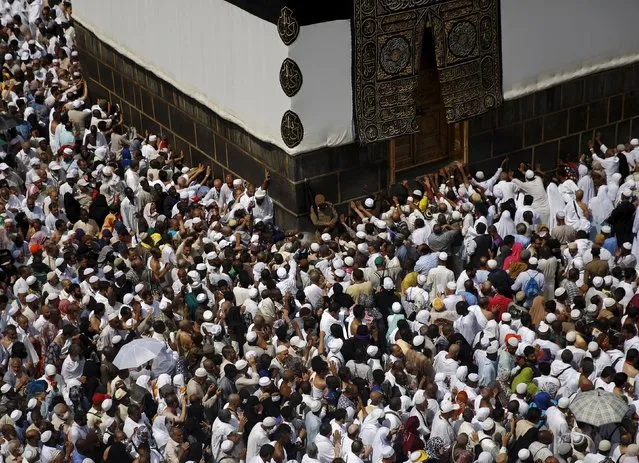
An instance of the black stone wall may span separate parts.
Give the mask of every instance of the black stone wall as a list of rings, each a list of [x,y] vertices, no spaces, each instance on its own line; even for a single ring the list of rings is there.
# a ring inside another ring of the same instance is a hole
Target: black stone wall
[[[510,158],[512,168],[523,162],[539,163],[544,171],[555,168],[558,160],[577,160],[579,153],[585,152],[588,140],[592,139],[596,130],[602,131],[602,139],[607,146],[614,147],[620,142],[626,142],[629,136],[639,136],[639,63],[601,72],[570,81],[511,101],[505,101],[500,108],[469,120],[469,161],[472,170],[494,171],[507,154]]]
[[[324,149],[292,156],[275,146],[261,141],[237,126],[220,117],[214,112],[113,49],[76,21],[81,64],[93,99],[104,98],[121,105],[126,123],[142,132],[146,129],[153,133],[168,136],[175,150],[184,150],[187,165],[210,164],[216,177],[230,172],[253,183],[262,183],[265,167],[272,173],[271,194],[276,206],[276,221],[282,228],[309,228],[305,180],[316,193],[322,193],[341,210],[345,210],[350,200],[362,198],[368,192],[375,192],[387,186],[388,160],[388,144],[383,142],[363,147],[354,144]]]

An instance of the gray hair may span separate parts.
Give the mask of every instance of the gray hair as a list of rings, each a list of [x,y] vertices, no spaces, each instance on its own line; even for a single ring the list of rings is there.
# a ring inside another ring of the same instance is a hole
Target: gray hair
[[[307,445],[307,455],[311,458],[316,458],[318,453],[318,448],[316,444],[315,443],[311,443]]]

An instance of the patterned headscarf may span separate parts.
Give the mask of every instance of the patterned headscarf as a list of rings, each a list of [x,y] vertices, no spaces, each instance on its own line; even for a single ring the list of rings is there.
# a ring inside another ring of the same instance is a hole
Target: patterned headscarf
[[[429,454],[429,458],[433,458],[437,459],[440,458],[441,452],[445,449],[445,445],[443,440],[439,437],[433,437],[428,440],[426,444],[424,450]]]

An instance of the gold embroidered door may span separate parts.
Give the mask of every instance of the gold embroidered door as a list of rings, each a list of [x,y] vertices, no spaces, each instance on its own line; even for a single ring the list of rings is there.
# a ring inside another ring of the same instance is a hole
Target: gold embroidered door
[[[419,131],[413,134],[399,137],[391,140],[391,181],[400,180],[402,173],[412,176],[420,171],[427,173],[430,168],[435,168],[442,164],[455,159],[463,159],[464,133],[465,123],[447,124],[445,109],[442,99],[438,72],[435,57],[434,43],[430,29],[426,29],[424,35],[418,77],[418,85],[415,91],[416,116]]]

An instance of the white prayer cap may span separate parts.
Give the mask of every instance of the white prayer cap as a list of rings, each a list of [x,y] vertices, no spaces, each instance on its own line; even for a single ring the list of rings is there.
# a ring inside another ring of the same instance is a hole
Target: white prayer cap
[[[519,383],[516,388],[516,393],[519,394],[525,394],[527,390],[527,384],[525,383]]]
[[[413,191],[413,196],[421,197],[422,195],[422,191],[417,189]]]
[[[490,431],[494,428],[495,424],[494,420],[492,418],[488,418],[482,422],[482,430],[486,431]],[[521,383],[520,383],[517,388],[518,390],[520,386],[524,386],[525,389],[526,385],[527,384]]]
[[[35,276],[31,275],[26,279],[26,283],[30,286],[35,284],[36,282],[37,284],[37,280]]]
[[[392,279],[389,277],[385,277],[383,281],[383,288],[386,290],[390,291],[394,289],[396,287],[395,286]]]
[[[484,180],[485,176],[483,171],[477,171],[475,175],[476,179],[480,181]]]
[[[571,331],[566,334],[566,341],[574,343],[576,340],[576,333],[575,331]]]
[[[374,200],[371,198],[367,198],[364,203],[365,207],[368,208],[373,208],[374,204]]]
[[[606,452],[610,450],[611,448],[611,442],[608,440],[603,440],[599,442],[598,449],[599,451]]]
[[[206,271],[207,269],[206,264],[204,263],[200,263],[196,265],[196,271],[200,272],[201,271]]]
[[[467,378],[469,382],[477,382],[479,379],[479,375],[475,373],[470,373]]]
[[[631,250],[632,248],[632,244],[629,242],[624,242],[622,246],[623,246],[623,248],[627,250]]]
[[[118,318],[118,313],[116,312],[112,312],[112,313],[108,315],[108,321],[112,321]]]
[[[112,344],[115,345],[119,344],[122,340],[122,337],[119,335],[115,335],[112,339]]]
[[[271,379],[268,377],[261,377],[259,380],[259,386],[262,387],[268,387],[271,383]]]
[[[462,216],[460,212],[456,210],[452,212],[451,217],[453,221],[458,221],[462,219]]]
[[[331,235],[328,233],[323,233],[321,236],[322,241],[326,243],[331,241]]]
[[[634,138],[630,140],[630,144],[633,146],[639,146],[639,139],[635,138]]]
[[[402,310],[402,308],[401,303],[397,302],[394,302],[392,305],[392,311],[397,314],[401,312]]]
[[[382,230],[386,229],[387,227],[386,222],[380,219],[373,222],[375,226],[376,227]]]
[[[593,285],[598,288],[602,286],[604,282],[603,278],[599,276],[597,276],[593,278]]]
[[[631,197],[632,195],[632,191],[628,189],[624,189],[622,192],[622,196],[627,197]]]
[[[153,142],[157,140],[157,136],[153,134],[154,135],[150,135],[148,139],[150,141],[148,142]]]
[[[455,282],[449,282],[446,284],[446,288],[449,290],[456,290],[456,286],[457,287]]]
[[[247,333],[246,338],[248,342],[253,342],[257,339],[257,335],[256,332],[252,331],[251,331]]]
[[[382,451],[381,454],[384,459],[392,458],[395,453],[395,452],[392,446],[389,446],[387,445],[382,447]]]
[[[492,269],[490,270],[497,268],[498,263],[497,262],[497,261],[493,259],[489,259],[487,263],[489,269]]]
[[[22,413],[20,410],[16,409],[11,412],[10,417],[14,422],[16,422],[22,417]]]
[[[352,257],[348,256],[344,258],[344,264],[349,267],[351,267],[353,264],[354,266],[354,260]]]
[[[448,257],[448,254],[445,252],[440,252],[438,256],[438,259],[441,261],[447,261]]]
[[[137,294],[141,293],[145,288],[144,284],[140,283],[138,283],[135,287],[134,289]]]
[[[113,403],[112,399],[108,398],[104,400],[101,405],[100,405],[103,411],[107,411],[110,410],[113,404]]]
[[[28,402],[27,406],[28,410],[33,410],[38,404],[38,403],[37,399],[33,398],[31,398]]]
[[[237,187],[242,186],[243,182],[242,183],[242,179],[236,178],[238,179],[234,179],[232,183],[234,187]]]
[[[235,366],[238,371],[240,371],[247,367],[248,366],[248,362],[247,361],[243,359],[239,359],[239,360],[235,362]]]
[[[625,149],[625,145],[623,144],[618,144],[616,148],[618,152],[623,152]]]
[[[570,316],[572,320],[579,320],[581,317],[581,311],[578,309],[574,309],[570,311]]]
[[[597,311],[597,306],[594,304],[589,304],[586,308],[586,312],[592,315],[593,313],[594,315]]]
[[[425,275],[419,274],[417,278],[417,282],[419,286],[423,286],[426,282],[427,281],[427,277]]]
[[[38,300],[38,296],[34,294],[29,294],[26,298],[26,302],[29,303],[30,303],[34,302]]]
[[[604,225],[603,227],[602,225],[601,231],[602,233],[607,234],[611,233],[611,227],[608,225]]]
[[[253,299],[257,297],[259,293],[257,288],[251,288],[249,291],[249,298]]]
[[[608,298],[604,298],[604,306],[607,308],[613,307],[616,303],[615,299],[607,297]]]
[[[52,376],[56,375],[57,371],[57,370],[55,366],[51,364],[47,364],[45,367],[45,375],[48,376]]]
[[[448,413],[459,409],[459,405],[453,403],[449,400],[443,400],[440,406],[442,414],[443,413]]]
[[[555,297],[559,297],[563,296],[566,292],[565,288],[561,287],[557,288],[554,293]]]
[[[531,455],[530,451],[527,449],[521,449],[520,451],[519,449],[518,456],[519,460],[523,461],[529,459]]]
[[[288,348],[284,345],[279,345],[276,350],[276,353],[280,353],[287,352],[288,350]],[[334,341],[336,341],[336,339],[334,339],[329,342],[329,347],[330,349],[330,344]],[[335,347],[335,344],[334,345]],[[341,349],[341,346],[340,347]]]
[[[6,53],[4,56],[4,60],[7,61],[11,60],[13,59],[13,55],[9,53]]]
[[[48,431],[43,432],[40,439],[43,443],[47,443],[51,438],[52,437],[52,433],[50,430],[46,430]]]
[[[496,348],[498,347],[493,344],[490,344],[486,350],[487,354],[493,354],[497,353],[498,349]]]
[[[544,323],[540,323],[538,328],[538,332],[541,333],[546,333],[549,331],[549,327],[548,325]]]
[[[55,260],[55,264],[56,268],[60,266],[65,262],[64,258],[60,257]]]
[[[610,275],[606,275],[604,278],[604,285],[608,286],[612,285],[613,281],[612,276]]]
[[[530,169],[526,171],[525,174],[526,179],[532,180],[535,176],[534,172]]]
[[[334,272],[335,277],[340,278],[344,278],[346,274],[345,275],[345,271],[340,268],[338,270],[337,268]]]
[[[563,211],[559,211],[556,213],[556,217],[560,219],[564,219],[565,217],[565,212]]]
[[[128,305],[133,301],[134,297],[132,294],[125,294],[123,297],[123,303],[126,305]]]
[[[519,341],[515,336],[511,336],[508,340],[508,345],[512,347],[518,347],[519,343]]]
[[[234,445],[233,441],[227,439],[223,441],[220,447],[222,451],[226,453],[230,453],[233,449]]]
[[[203,319],[208,322],[212,320],[213,318],[213,312],[210,310],[206,310],[203,314]]]
[[[502,314],[501,321],[504,322],[510,322],[512,318],[510,313],[506,312]]]
[[[366,237],[366,233],[363,231],[360,231],[356,232],[356,237],[361,240],[364,240]]]
[[[557,316],[553,313],[548,313],[545,318],[546,323],[549,325],[553,323],[553,322],[557,320]]]
[[[430,314],[428,310],[424,309],[419,311],[416,316],[416,321],[422,324],[427,324],[429,320],[430,316]]]
[[[198,303],[205,303],[207,300],[207,295],[203,293],[201,293],[197,295],[196,299]]]
[[[0,392],[3,394],[7,394],[7,393],[12,390],[12,386],[10,384],[6,383],[0,388]]]
[[[207,371],[203,368],[201,367],[196,369],[195,374],[196,377],[202,378],[207,376]]]
[[[357,248],[359,252],[364,254],[368,254],[368,247],[366,243],[359,243],[357,246]]]
[[[375,357],[378,353],[379,350],[377,346],[374,346],[372,345],[367,348],[367,354],[371,357]]]
[[[413,344],[415,347],[419,347],[424,344],[425,340],[426,339],[422,336],[420,335],[413,337]]]
[[[270,416],[264,419],[262,423],[264,427],[270,428],[275,426],[276,424],[276,420],[274,417],[270,417]]]
[[[285,268],[281,267],[279,268],[278,268],[276,273],[278,278],[281,279],[282,279],[286,278],[287,274],[287,272]]]
[[[538,263],[538,259],[534,257],[530,257],[529,261],[528,261],[530,265],[537,265]]]
[[[88,280],[90,284],[98,283],[99,279],[96,275],[92,275]]]
[[[180,199],[185,200],[183,199],[188,199],[189,195],[187,190],[180,190],[180,191],[179,195]]]
[[[426,401],[425,392],[424,390],[420,389],[418,389],[415,393],[413,397],[413,405],[417,406],[425,402]]]
[[[599,346],[597,342],[591,341],[588,345],[588,351],[591,352],[595,352],[599,350]]]
[[[217,336],[222,333],[222,329],[221,325],[217,324],[214,324],[211,328],[211,332],[213,336]]]

